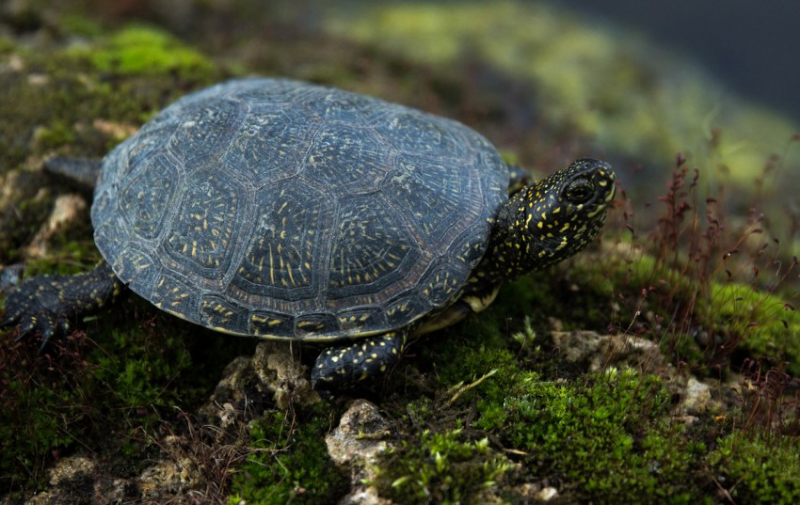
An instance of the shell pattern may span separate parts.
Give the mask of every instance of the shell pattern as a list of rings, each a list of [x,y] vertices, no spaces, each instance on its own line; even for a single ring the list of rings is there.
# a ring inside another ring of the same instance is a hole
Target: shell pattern
[[[316,340],[372,335],[404,326],[454,301],[485,250],[496,210],[507,200],[508,169],[488,140],[460,123],[359,94],[283,79],[236,79],[187,96],[165,109],[105,157],[92,211],[96,244],[115,272],[131,289],[163,310],[212,329],[233,334]]]

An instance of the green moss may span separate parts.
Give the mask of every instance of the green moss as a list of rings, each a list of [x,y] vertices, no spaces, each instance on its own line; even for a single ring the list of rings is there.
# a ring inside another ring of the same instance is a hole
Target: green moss
[[[265,412],[263,419],[250,423],[250,448],[253,452],[234,475],[228,504],[235,505],[243,500],[248,503],[269,504],[299,503],[304,504],[323,504],[334,503],[346,493],[349,487],[348,479],[337,469],[328,455],[324,438],[330,426],[330,410],[325,404],[318,403],[311,410],[295,413],[273,410]]]
[[[705,446],[691,440],[681,427],[670,424],[671,395],[656,376],[640,376],[630,370],[596,373],[568,380],[556,378],[573,375],[570,368],[558,360],[555,353],[542,349],[534,327],[529,324],[509,333],[507,307],[499,299],[498,305],[467,324],[444,341],[428,344],[441,386],[447,390],[443,403],[450,406],[456,396],[458,405],[473,405],[476,411],[465,431],[491,435],[502,447],[519,455],[526,481],[545,480],[556,487],[567,502],[624,503],[712,503],[704,496],[703,486],[707,485],[699,473]],[[405,411],[416,420],[410,424],[437,425],[436,416],[448,409],[415,401]],[[524,306],[553,294],[532,281],[533,293],[525,296],[515,291],[529,285],[524,282],[510,289],[510,306]],[[404,464],[399,458],[382,467],[397,467]],[[449,473],[451,479],[460,479],[459,472],[454,469]],[[400,479],[402,474],[392,470],[392,478]],[[685,477],[692,474],[698,475],[696,481]],[[421,454],[410,453],[421,460]]]
[[[90,222],[87,214],[86,220],[59,233],[49,241],[49,253],[47,257],[31,260],[25,264],[25,278],[43,274],[53,274],[70,275],[91,269],[102,259],[94,243]]]
[[[210,331],[163,313],[144,300],[132,295],[124,307],[118,307],[114,314],[102,313],[97,316],[102,322],[92,335],[101,345],[89,354],[88,361],[92,364],[94,378],[113,391],[119,408],[162,407],[180,406],[190,408],[203,402],[216,385],[221,370],[236,356],[253,351],[257,342]]]
[[[178,39],[167,33],[152,27],[140,25],[134,25],[123,29],[110,37],[107,41],[89,50],[82,48],[72,50],[71,54],[76,57],[87,58],[98,71],[125,75],[153,75],[174,73],[186,78],[197,78],[212,71],[213,66],[203,55],[181,43]]]
[[[14,57],[21,63],[22,71],[0,74],[0,85],[4,90],[4,99],[0,101],[0,117],[12,119],[0,123],[0,167],[4,170],[16,167],[31,156],[45,156],[57,151],[73,156],[100,158],[124,138],[124,134],[172,101],[192,90],[222,78],[222,72],[199,53],[167,34],[152,28],[133,26],[112,34],[106,39],[95,35],[91,29],[86,44],[65,49],[61,46],[42,47],[34,51],[10,46]],[[37,79],[33,84],[28,77],[36,74]],[[109,73],[117,74],[115,79],[109,79]]]
[[[75,132],[73,126],[61,121],[56,120],[47,127],[41,127],[37,132],[36,138],[37,146],[45,151],[50,150],[75,142]]]
[[[34,487],[43,483],[43,464],[53,453],[62,451],[75,442],[75,431],[71,428],[84,419],[84,412],[81,408],[84,390],[80,387],[87,378],[87,369],[71,357],[53,353],[43,358],[19,345],[10,346],[4,345],[0,350],[0,383],[4,384],[3,407],[0,411],[0,450],[5,456],[0,459],[0,492],[10,489],[12,485],[22,483]],[[63,367],[70,367],[68,376],[60,377]]]
[[[708,455],[708,462],[710,469],[723,488],[727,489],[732,499],[739,503],[792,505],[800,502],[800,445],[796,437],[786,437],[778,439],[767,439],[760,435],[751,438],[738,431],[721,439],[717,448]]]
[[[421,436],[401,441],[399,446],[389,449],[377,465],[377,476],[372,484],[377,487],[380,495],[391,499],[398,503],[415,504],[429,503],[448,504],[473,502],[477,493],[496,486],[497,480],[514,466],[509,460],[490,449],[488,439],[482,439],[475,442],[463,440],[462,431],[458,429],[440,433],[433,433],[429,430],[422,431]]]
[[[477,396],[477,405],[487,418],[491,417],[501,424],[506,420],[506,412],[499,399],[522,384],[540,380],[540,376],[537,372],[523,369],[518,361],[519,353],[509,347],[514,345],[502,331],[499,322],[505,319],[501,317],[490,317],[472,318],[468,324],[470,329],[468,335],[462,336],[452,335],[430,348],[436,354],[431,357],[435,364],[439,383],[453,394],[460,388],[472,383],[491,373],[491,377],[483,381],[476,390],[465,392],[462,397],[462,401]]]
[[[180,397],[190,392],[178,390],[175,386],[163,390],[164,385],[176,379],[191,366],[191,356],[185,344],[185,336],[178,332],[170,332],[161,336],[156,343],[144,333],[135,328],[110,331],[111,341],[103,343],[114,348],[114,354],[97,353],[94,357],[96,364],[95,377],[112,390],[120,403],[127,408],[134,408],[152,406],[174,406]]]
[[[455,329],[448,339],[428,345],[440,385],[444,390],[434,402],[423,399],[408,403],[401,421],[411,426],[441,426],[442,418],[454,417],[453,408],[470,406],[464,433],[474,433],[478,440],[456,440],[460,443],[475,443],[487,435],[522,463],[521,476],[526,482],[547,482],[557,488],[565,502],[622,503],[712,503],[706,492],[710,485],[701,472],[705,447],[695,434],[688,435],[682,426],[671,424],[672,395],[656,376],[641,376],[630,370],[615,370],[585,375],[558,360],[558,353],[546,348],[529,323],[510,335],[505,318],[497,320],[469,321],[467,331]],[[409,463],[393,459],[381,468],[421,465],[423,451],[416,448]],[[414,474],[414,493],[421,493],[420,477]],[[410,472],[386,470],[395,480]],[[451,479],[461,479],[459,471],[453,467],[448,474]],[[409,447],[424,447],[420,442],[411,440]],[[412,451],[405,444],[400,451]]]
[[[721,284],[715,283],[712,287],[711,297],[712,301],[708,311],[704,316],[709,320],[714,321],[714,328],[721,332],[735,332],[743,338],[738,344],[739,349],[755,359],[770,358],[780,362],[786,361],[786,371],[796,377],[800,376],[800,314],[781,297],[757,291],[749,286],[738,284]]]
[[[649,336],[659,338],[663,350],[676,361],[683,361],[701,372],[708,367],[723,362],[734,350],[753,359],[769,358],[786,364],[786,372],[800,377],[800,315],[780,296],[759,291],[749,285],[717,279],[703,283],[695,273],[689,273],[667,266],[649,254],[629,251],[607,251],[602,258],[592,255],[578,256],[572,262],[571,275],[583,279],[583,285],[594,292],[591,296],[607,302],[621,295],[629,301],[630,312],[621,312],[613,324],[624,328],[630,326],[634,311],[654,313],[673,325]],[[719,338],[727,348],[705,349],[696,336],[700,331],[710,335],[710,339]],[[691,312],[676,319],[676,315],[685,310],[693,303]],[[643,289],[648,293],[642,298]]]
[[[582,279],[577,283],[567,277],[566,268],[555,268],[524,276],[513,282],[504,284],[495,302],[485,311],[469,317],[464,324],[445,330],[440,337],[423,340],[423,352],[428,353],[442,383],[449,387],[462,380],[473,380],[494,368],[515,367],[520,356],[520,342],[515,342],[511,337],[520,333],[529,335],[525,357],[529,360],[535,359],[538,350],[533,348],[546,342],[535,342],[535,335],[544,335],[551,330],[551,319],[558,319],[566,330],[575,329],[594,329],[603,332],[609,323],[607,296],[591,287]],[[553,366],[552,362],[532,364],[532,368],[540,372]],[[577,285],[581,287],[576,290],[571,289]]]
[[[223,367],[235,356],[251,350],[256,343],[246,339],[237,339],[206,331],[162,313],[140,299],[133,299],[86,321],[92,336],[91,342],[79,333],[74,338],[51,343],[44,353],[38,353],[38,342],[24,342],[0,347],[0,381],[6,385],[0,417],[0,452],[16,456],[2,459],[0,491],[19,486],[32,490],[44,483],[44,469],[56,454],[65,455],[78,448],[103,451],[108,457],[140,455],[153,442],[143,438],[143,433],[151,433],[159,422],[172,420],[181,411],[190,411],[206,399],[214,387]]]
[[[32,387],[17,380],[14,374],[7,370],[1,370],[0,381],[5,384],[3,409],[0,409],[0,446],[4,455],[0,460],[0,491],[4,491],[21,482],[33,487],[44,483],[41,468],[48,454],[64,450],[74,443],[73,433],[67,428],[70,423],[80,419],[72,408],[64,408],[64,404],[73,405],[80,400],[79,396],[68,390],[60,390],[47,387]]]
[[[632,371],[609,370],[571,383],[548,383],[537,381],[522,383],[481,410],[481,417],[474,423],[480,427],[497,433],[506,448],[522,451],[528,471],[557,485],[563,495],[572,496],[580,501],[588,500],[597,503],[704,503],[698,482],[686,478],[698,469],[699,459],[705,450],[703,444],[689,441],[679,429],[669,425],[670,395],[656,377],[638,375]],[[495,414],[498,404],[506,412],[503,419]]]

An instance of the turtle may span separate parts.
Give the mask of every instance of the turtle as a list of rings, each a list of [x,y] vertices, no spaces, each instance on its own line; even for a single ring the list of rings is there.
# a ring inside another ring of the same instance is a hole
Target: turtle
[[[40,332],[44,341],[67,332],[72,321],[111,305],[129,290],[171,315],[226,334],[324,344],[310,375],[317,389],[345,388],[381,374],[398,361],[410,339],[439,330],[485,309],[495,298],[503,282],[552,265],[584,249],[598,235],[615,194],[615,173],[607,162],[583,157],[540,181],[524,181],[522,168],[508,165],[487,138],[459,122],[365,95],[287,78],[236,78],[187,95],[165,108],[93,166],[78,162],[62,164],[61,170],[96,180],[91,213],[95,243],[103,258],[93,270],[69,276],[43,275],[25,279],[7,297],[2,327],[16,326],[21,337]]]

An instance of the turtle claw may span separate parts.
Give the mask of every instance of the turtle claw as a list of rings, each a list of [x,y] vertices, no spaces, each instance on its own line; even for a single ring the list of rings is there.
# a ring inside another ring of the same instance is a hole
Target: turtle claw
[[[63,337],[69,333],[71,319],[78,319],[84,315],[95,312],[118,299],[124,291],[124,285],[115,277],[108,263],[101,262],[96,268],[90,271],[70,276],[56,275],[43,275],[26,279],[9,294],[5,302],[5,317],[0,324],[0,328],[16,326],[18,333],[16,339],[20,340],[34,334],[42,334],[42,348],[54,337]]]
[[[57,310],[43,306],[41,302],[43,298],[53,299],[52,286],[42,282],[38,277],[21,283],[15,290],[10,293],[5,302],[6,316],[0,323],[0,328],[16,326],[17,334],[14,341],[19,341],[38,333],[42,335],[42,348],[53,336],[65,334],[61,329],[67,325],[66,317]]]
[[[18,326],[18,334],[15,340],[20,340],[24,338],[33,333],[36,327],[36,319],[31,317],[27,317],[22,320]]]
[[[57,319],[56,328],[56,334],[60,335],[65,336],[69,334],[70,326],[69,321],[66,317],[61,317]]]
[[[48,326],[41,331],[42,339],[40,347],[40,350],[44,348],[49,340],[51,339],[56,332],[56,328],[52,326]]]
[[[52,317],[41,315],[35,316],[24,315],[15,319],[7,318],[3,321],[1,327],[7,327],[12,326],[15,320],[19,320],[16,326],[17,330],[17,334],[14,340],[16,342],[38,333],[42,335],[41,348],[44,348],[48,341],[54,336],[62,336],[67,334],[61,329],[65,326],[59,322],[66,319],[59,316],[54,324]]]

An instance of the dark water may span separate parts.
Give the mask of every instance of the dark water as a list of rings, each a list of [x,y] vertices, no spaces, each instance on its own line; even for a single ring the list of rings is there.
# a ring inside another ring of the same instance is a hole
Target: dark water
[[[552,5],[565,6],[624,27],[640,30],[659,42],[695,59],[726,83],[730,89],[792,115],[796,122],[800,120],[800,0],[659,0],[653,1],[631,0],[551,0]]]

